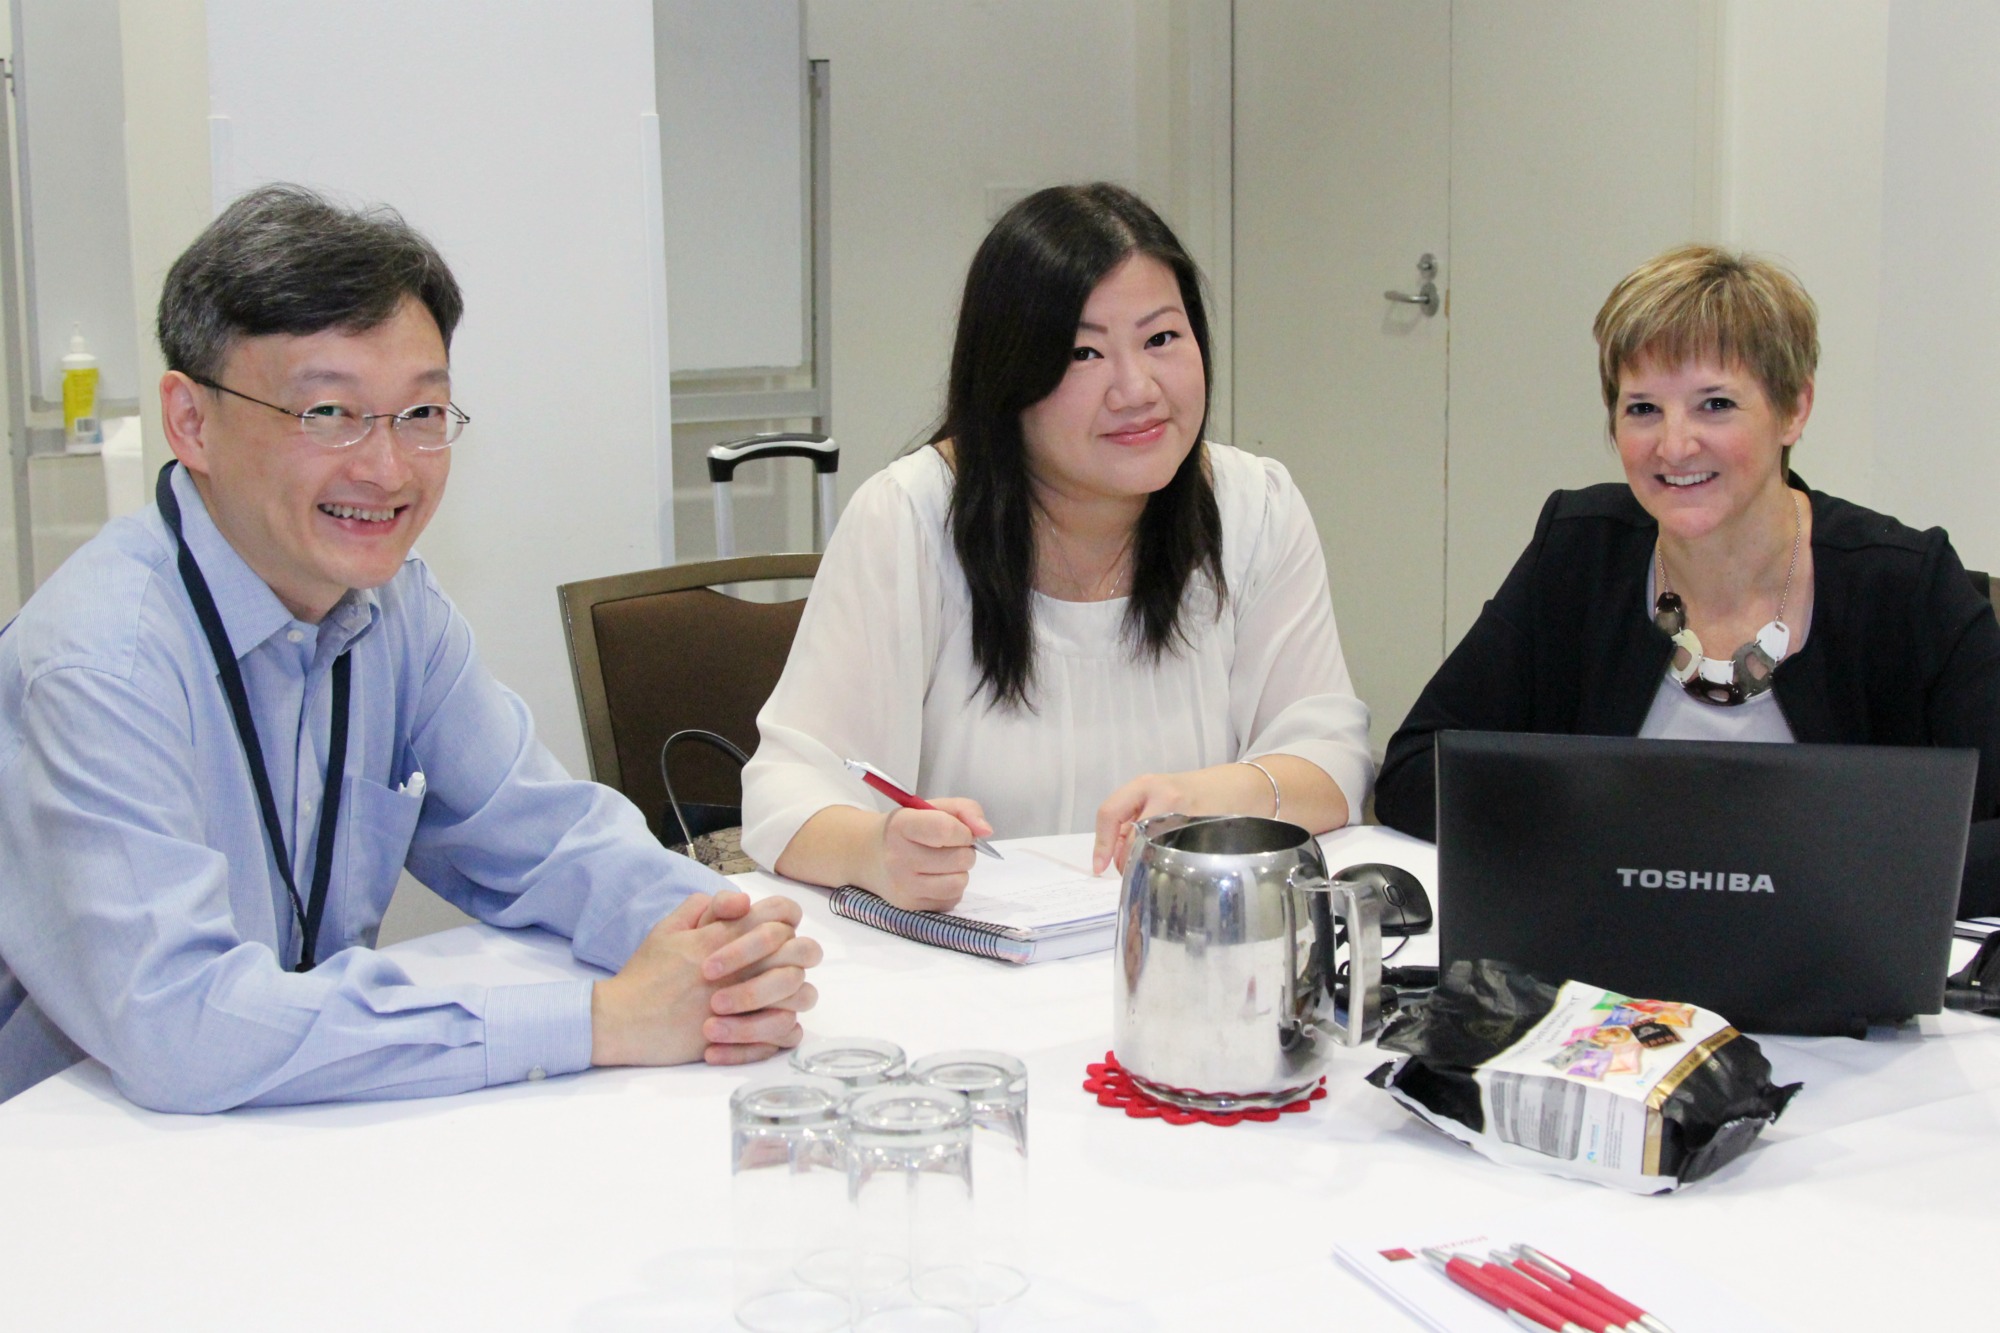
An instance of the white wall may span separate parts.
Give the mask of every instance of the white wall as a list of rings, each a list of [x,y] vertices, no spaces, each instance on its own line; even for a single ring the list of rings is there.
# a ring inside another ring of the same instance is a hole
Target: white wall
[[[131,224],[131,258],[145,469],[148,481],[172,454],[165,444],[156,386],[165,369],[154,331],[159,294],[168,268],[211,218],[206,0],[125,0],[120,9],[126,124],[127,192]]]
[[[474,420],[454,454],[449,494],[418,547],[473,626],[489,669],[526,699],[549,746],[573,772],[587,772],[554,587],[562,582],[659,564],[654,383],[664,383],[664,346],[653,325],[663,297],[647,214],[659,204],[655,175],[650,198],[644,168],[659,152],[642,119],[655,105],[651,0],[607,0],[576,8],[546,0],[353,0],[335,7],[304,0],[208,0],[210,91],[217,127],[217,192],[232,195],[264,180],[288,179],[333,190],[353,202],[388,201],[436,242],[464,288],[467,312],[453,344],[454,395]],[[339,78],[273,78],[306,51]]]
[[[1885,122],[1889,0],[1728,0],[1723,12],[1720,227],[1723,242],[1778,258],[1792,268],[1820,307],[1821,358],[1813,417],[1792,462],[1813,486],[1864,504],[1883,508],[1875,492],[1875,379],[1882,286]]]
[[[60,361],[78,324],[100,362],[100,405],[132,400],[137,392],[138,366],[131,316],[133,286],[126,240],[129,230],[124,161],[120,15],[118,0],[13,0],[14,25],[20,39],[12,97],[23,260],[24,317],[32,327],[29,388],[44,402],[60,405]]]
[[[1916,526],[1944,525],[1969,567],[2000,570],[2000,438],[1987,402],[2000,371],[2000,150],[2000,85],[2000,7],[1978,0],[1894,5],[1889,18],[1880,313],[1872,490],[1879,507]]]
[[[797,366],[808,360],[805,237],[809,205],[805,155],[807,122],[802,0],[654,0],[655,64],[662,132],[667,254],[672,302],[670,336],[675,371]]]
[[[1922,527],[1945,525],[1967,564],[2000,568],[2000,526],[1993,513],[2000,486],[2000,454],[1984,424],[1979,398],[2000,360],[2000,169],[2000,95],[1991,74],[2000,64],[2000,7],[1977,0],[1728,0],[1724,9],[1723,236],[1728,242],[1780,257],[1792,266],[1820,306],[1822,353],[1814,416],[1794,463],[1813,484]]]
[[[1140,98],[1164,107],[1162,80],[1140,79],[1140,25],[1164,22],[1165,10],[1140,0],[1011,0],[808,0],[807,55],[832,62],[833,428],[842,448],[842,496],[929,429],[940,409],[959,292],[972,254],[988,229],[988,188],[1030,189],[1063,182],[1111,179],[1156,196],[1163,182],[1141,179]]]

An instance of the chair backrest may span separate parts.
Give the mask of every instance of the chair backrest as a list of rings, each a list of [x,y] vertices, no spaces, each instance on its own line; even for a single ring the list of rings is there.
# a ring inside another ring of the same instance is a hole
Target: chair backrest
[[[812,553],[753,556],[685,564],[561,585],[558,592],[593,780],[617,788],[640,807],[658,836],[667,797],[659,770],[660,747],[675,731],[697,727],[719,732],[750,753],[757,747],[756,717],[783,669],[804,605],[803,599],[775,603],[751,602],[717,590],[717,586],[813,577],[821,557]],[[740,777],[728,758],[704,746],[676,747],[675,783],[682,801],[740,804]]]
[[[1967,570],[1968,577],[1974,589],[1980,597],[1987,600],[1995,607],[1996,615],[2000,615],[2000,585],[1996,585],[1986,571]]]

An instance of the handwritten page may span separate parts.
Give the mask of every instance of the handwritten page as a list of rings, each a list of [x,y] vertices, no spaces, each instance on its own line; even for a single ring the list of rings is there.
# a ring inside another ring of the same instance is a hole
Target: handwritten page
[[[1093,834],[1079,833],[994,841],[1004,859],[977,856],[966,895],[948,914],[1028,934],[1046,934],[1108,921],[1116,912],[1120,887],[1115,866],[1094,877],[1090,868]]]

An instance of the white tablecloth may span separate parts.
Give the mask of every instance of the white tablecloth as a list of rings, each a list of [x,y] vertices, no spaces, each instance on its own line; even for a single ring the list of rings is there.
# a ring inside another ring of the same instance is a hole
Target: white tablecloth
[[[832,917],[820,892],[753,875],[745,887],[795,896],[827,952],[811,1031],[889,1037],[915,1056],[949,1046],[996,1046],[1028,1062],[1038,1259],[1031,1294],[982,1323],[984,1329],[1410,1329],[1405,1317],[1330,1259],[1335,1240],[1400,1233],[1434,1237],[1530,1210],[1619,1238],[1718,1285],[1779,1328],[1973,1327],[1993,1298],[1985,1266],[2000,1248],[2000,1021],[1948,1013],[1872,1039],[1763,1039],[1780,1079],[1806,1088],[1748,1156],[1680,1194],[1647,1198],[1497,1167],[1425,1129],[1361,1078],[1384,1057],[1370,1047],[1346,1054],[1310,1113],[1225,1129],[1126,1119],[1081,1090],[1086,1062],[1103,1058],[1110,1027],[1109,955],[1012,968],[898,940]],[[603,1071],[442,1099],[176,1117],[138,1110],[116,1094],[101,1067],[87,1063],[0,1107],[0,1329],[728,1329],[728,1093],[747,1074],[701,1068]],[[579,974],[560,940],[469,926],[393,949],[417,981],[538,979]],[[1432,849],[1378,829],[1331,836],[1329,864],[1397,860],[1435,883]]]

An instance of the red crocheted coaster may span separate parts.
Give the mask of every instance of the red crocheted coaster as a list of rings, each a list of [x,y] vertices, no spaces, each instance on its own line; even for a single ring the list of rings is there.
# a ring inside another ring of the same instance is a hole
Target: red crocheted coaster
[[[1100,1105],[1119,1109],[1132,1118],[1156,1118],[1177,1126],[1200,1122],[1220,1126],[1230,1126],[1245,1120],[1268,1122],[1277,1120],[1281,1114],[1305,1112],[1313,1101],[1326,1097],[1323,1076],[1308,1096],[1278,1108],[1260,1108],[1228,1113],[1218,1113],[1190,1110],[1168,1104],[1149,1095],[1134,1084],[1129,1074],[1118,1062],[1114,1052],[1108,1051],[1103,1062],[1088,1063],[1083,1089],[1093,1094]]]

